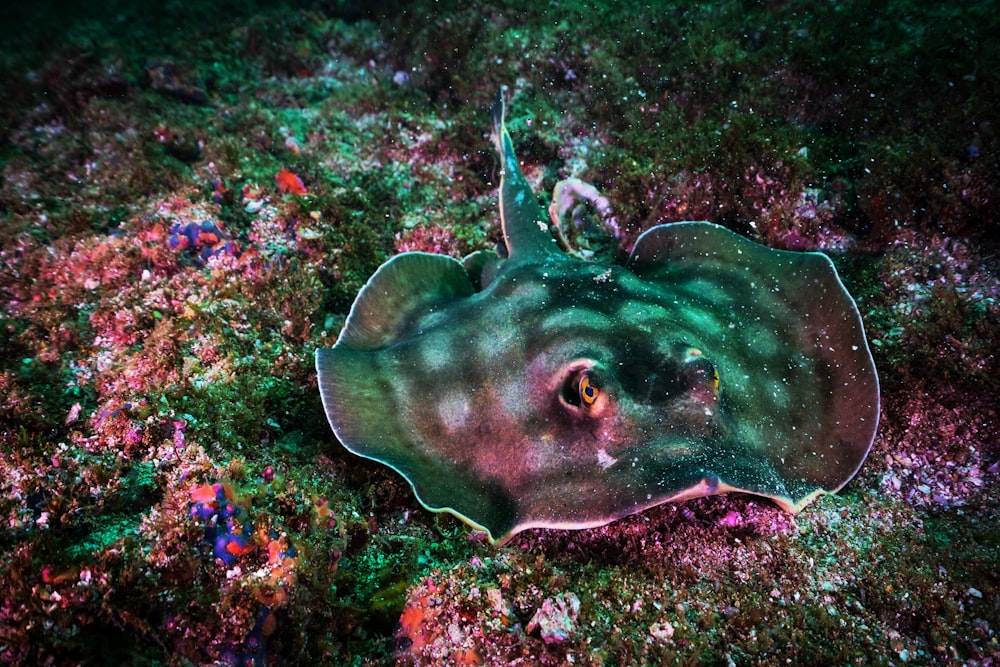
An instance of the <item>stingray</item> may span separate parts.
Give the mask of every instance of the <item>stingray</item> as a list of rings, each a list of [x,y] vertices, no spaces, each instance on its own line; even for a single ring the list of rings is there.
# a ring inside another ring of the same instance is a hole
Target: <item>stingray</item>
[[[451,513],[500,543],[528,528],[578,529],[598,526],[665,502],[736,491],[767,497],[789,512],[798,512],[821,494],[837,492],[854,476],[869,452],[879,419],[879,383],[857,307],[825,254],[774,250],[707,221],[656,225],[639,236],[625,266],[586,261],[563,250],[519,166],[504,119],[504,102],[499,95],[492,112],[493,137],[501,162],[499,204],[503,241],[498,251],[479,251],[462,260],[415,251],[397,255],[378,268],[357,296],[335,346],[316,351],[318,381],[325,413],[336,436],[349,451],[389,466],[409,481],[419,502],[430,511]]]

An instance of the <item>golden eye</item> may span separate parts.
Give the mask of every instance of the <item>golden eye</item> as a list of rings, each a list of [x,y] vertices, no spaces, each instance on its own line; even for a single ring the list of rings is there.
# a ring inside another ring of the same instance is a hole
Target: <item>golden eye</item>
[[[585,373],[581,375],[579,387],[579,394],[583,402],[588,406],[593,404],[597,399],[600,393],[599,389],[591,383],[590,376]]]

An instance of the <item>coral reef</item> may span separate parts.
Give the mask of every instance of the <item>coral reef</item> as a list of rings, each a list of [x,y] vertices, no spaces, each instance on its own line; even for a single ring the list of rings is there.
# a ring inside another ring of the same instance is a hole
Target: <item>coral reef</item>
[[[0,664],[143,664],[531,665],[700,664],[996,664],[1000,659],[1000,505],[995,490],[1000,482],[1000,279],[1000,162],[997,15],[992,3],[867,2],[507,3],[315,1],[159,4],[112,0],[84,5],[43,1],[7,7],[0,37],[0,474]],[[312,359],[315,348],[332,346],[358,290],[378,265],[397,252],[416,249],[459,256],[499,242],[495,201],[499,170],[487,136],[490,102],[501,85],[508,91],[511,130],[525,175],[537,193],[576,178],[561,200],[569,226],[614,217],[614,232],[589,241],[597,252],[626,251],[644,229],[663,222],[704,218],[774,247],[827,251],[859,304],[882,380],[883,418],[873,451],[851,485],[794,517],[747,496],[715,497],[659,507],[595,530],[528,530],[497,550],[452,517],[424,512],[401,477],[343,451],[323,418]]]

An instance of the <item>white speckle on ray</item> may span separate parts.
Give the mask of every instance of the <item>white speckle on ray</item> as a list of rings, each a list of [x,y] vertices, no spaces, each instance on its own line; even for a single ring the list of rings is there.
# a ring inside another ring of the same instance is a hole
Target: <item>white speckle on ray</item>
[[[493,322],[478,332],[471,342],[475,344],[477,354],[479,359],[492,359],[502,354],[507,350],[518,345],[521,337],[519,332],[513,322]]]
[[[428,369],[435,371],[439,371],[447,367],[451,360],[450,347],[446,345],[440,345],[426,344],[419,347],[423,365]]]
[[[465,425],[470,412],[470,407],[468,399],[464,394],[458,392],[454,392],[445,396],[440,402],[438,406],[438,415],[442,424],[446,430],[453,433],[463,428]]]
[[[515,421],[526,419],[531,415],[532,405],[526,398],[523,378],[515,377],[496,382],[495,389],[497,398],[496,409],[506,415],[508,419]]]

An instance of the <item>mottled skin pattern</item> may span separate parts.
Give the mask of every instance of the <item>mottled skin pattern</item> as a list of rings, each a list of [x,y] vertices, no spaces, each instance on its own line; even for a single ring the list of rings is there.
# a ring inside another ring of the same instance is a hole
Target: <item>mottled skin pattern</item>
[[[854,475],[870,448],[878,418],[878,382],[856,308],[825,255],[769,250],[710,223],[678,223],[654,228],[641,237],[626,267],[590,264],[561,253],[552,242],[543,213],[520,172],[499,103],[494,111],[495,137],[504,166],[500,207],[508,258],[471,257],[463,264],[443,256],[407,252],[382,265],[359,295],[337,345],[316,355],[323,404],[335,433],[349,450],[392,466],[408,480],[426,508],[453,513],[501,541],[526,527],[594,527],[665,501],[736,490],[767,496],[789,511],[798,511],[819,493],[838,490]]]

